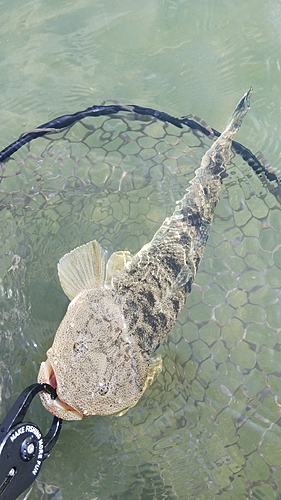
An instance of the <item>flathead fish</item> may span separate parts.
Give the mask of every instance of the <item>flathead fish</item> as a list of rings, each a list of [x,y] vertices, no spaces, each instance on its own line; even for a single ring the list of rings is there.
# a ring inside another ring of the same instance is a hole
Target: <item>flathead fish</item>
[[[249,108],[250,89],[239,102],[225,130],[203,157],[201,163],[183,198],[179,201],[172,216],[167,218],[151,240],[134,257],[127,251],[114,252],[107,261],[105,251],[97,241],[92,241],[73,250],[61,258],[58,264],[58,272],[62,288],[71,301],[64,317],[56,333],[52,347],[47,352],[47,360],[41,364],[37,382],[48,382],[57,390],[57,397],[54,401],[47,393],[42,393],[41,398],[45,407],[55,415],[66,420],[75,420],[94,415],[122,414],[129,408],[134,406],[161,369],[161,359],[153,354],[174,325],[192,285],[209,236],[215,208],[222,189],[222,179],[230,159],[232,140]]]

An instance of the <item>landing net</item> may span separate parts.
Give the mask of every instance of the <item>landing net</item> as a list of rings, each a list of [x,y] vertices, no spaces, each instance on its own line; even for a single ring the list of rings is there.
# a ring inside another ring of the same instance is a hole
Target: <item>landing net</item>
[[[97,417],[69,427],[70,437],[60,441],[56,448],[63,456],[61,472],[56,461],[46,463],[31,498],[84,498],[131,499],[133,491],[135,499],[277,498],[281,487],[281,329],[280,287],[281,279],[281,236],[280,181],[276,172],[240,144],[235,143],[222,197],[217,207],[212,232],[191,293],[177,323],[160,349],[163,359],[163,372],[134,408],[121,418]],[[0,291],[1,322],[0,349],[0,407],[3,416],[10,406],[10,399],[35,380],[38,370],[68,304],[57,280],[56,263],[63,254],[93,238],[110,251],[127,250],[134,253],[150,240],[166,216],[172,213],[176,201],[182,197],[204,153],[211,145],[210,135],[219,136],[218,132],[189,118],[176,118],[152,109],[113,104],[109,106],[96,106],[78,114],[58,118],[25,135],[0,153],[0,206],[1,210]],[[39,404],[32,416],[40,421],[45,413]]]

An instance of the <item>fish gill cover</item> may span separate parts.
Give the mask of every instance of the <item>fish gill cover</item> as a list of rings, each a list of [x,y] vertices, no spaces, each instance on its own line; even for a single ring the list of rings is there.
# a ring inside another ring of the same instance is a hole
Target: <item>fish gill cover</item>
[[[224,191],[217,207],[210,237],[192,291],[178,320],[161,349],[164,370],[135,408],[119,419],[107,417],[92,419],[81,428],[71,428],[84,445],[90,441],[88,454],[76,449],[74,461],[64,459],[65,479],[58,471],[58,464],[46,466],[34,488],[33,498],[40,498],[45,487],[45,497],[75,499],[83,484],[83,498],[130,498],[133,490],[135,498],[236,498],[257,497],[276,498],[281,488],[281,383],[281,311],[280,307],[281,251],[280,183],[274,170],[263,165],[246,149],[235,143],[232,160],[224,184]],[[0,338],[0,411],[5,414],[10,404],[10,397],[36,378],[39,364],[44,358],[67,304],[58,282],[56,264],[60,257],[82,243],[96,239],[109,251],[126,250],[134,253],[150,240],[166,216],[172,213],[176,201],[182,197],[204,154],[212,142],[203,126],[195,127],[189,119],[169,123],[166,114],[143,114],[143,108],[121,107],[117,114],[90,117],[56,133],[45,135],[27,144],[1,165],[0,189],[1,229],[0,271],[2,330]],[[69,487],[71,483],[77,485],[75,492]]]

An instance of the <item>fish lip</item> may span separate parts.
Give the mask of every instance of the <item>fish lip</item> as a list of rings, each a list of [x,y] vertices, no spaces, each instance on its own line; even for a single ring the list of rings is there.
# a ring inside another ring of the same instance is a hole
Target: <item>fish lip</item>
[[[57,387],[57,381],[54,369],[49,359],[47,358],[45,362],[45,370],[47,371],[48,375],[48,384],[52,386],[56,391]]]
[[[50,395],[43,392],[41,395],[43,404],[51,413],[59,418],[62,418],[70,420],[81,420],[84,416],[81,412],[67,403],[61,400],[58,394],[55,399],[52,399]],[[52,364],[48,357],[42,365],[44,365],[44,383],[51,385],[57,392],[57,381],[54,369]],[[68,414],[68,418],[62,415]],[[71,413],[71,418],[69,417]]]

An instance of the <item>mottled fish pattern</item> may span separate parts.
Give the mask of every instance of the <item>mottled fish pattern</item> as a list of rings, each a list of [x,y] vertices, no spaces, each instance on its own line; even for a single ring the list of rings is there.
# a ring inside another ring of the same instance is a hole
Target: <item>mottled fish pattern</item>
[[[189,292],[205,249],[210,232],[214,214],[214,210],[220,196],[222,188],[222,178],[230,158],[232,139],[239,128],[243,118],[249,107],[249,98],[251,91],[250,89],[239,103],[233,115],[229,125],[217,140],[202,158],[201,166],[197,170],[194,178],[184,197],[179,201],[172,216],[166,219],[149,244],[144,246],[133,259],[127,269],[123,269],[113,280],[114,288],[122,299],[124,311],[130,333],[136,337],[140,349],[149,355],[160,345],[174,324]]]
[[[205,154],[185,195],[177,204],[174,213],[165,220],[150,242],[143,247],[134,257],[128,252],[114,252],[106,263],[106,253],[96,241],[81,246],[64,256],[58,264],[58,268],[61,285],[71,302],[56,334],[53,345],[47,353],[47,361],[41,364],[38,381],[51,383],[56,389],[58,396],[54,401],[44,392],[41,396],[44,406],[50,411],[63,419],[80,419],[84,416],[95,415],[120,414],[136,404],[146,388],[161,369],[161,359],[152,355],[174,325],[192,285],[209,236],[215,208],[222,190],[222,181],[231,153],[232,140],[249,108],[250,89],[239,102],[226,129]]]

